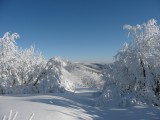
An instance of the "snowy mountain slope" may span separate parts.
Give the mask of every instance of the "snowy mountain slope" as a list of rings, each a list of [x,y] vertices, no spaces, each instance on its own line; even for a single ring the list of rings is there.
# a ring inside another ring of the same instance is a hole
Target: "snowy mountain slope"
[[[94,69],[99,70],[97,71],[101,72],[107,64],[110,64],[108,63],[91,63],[87,64],[84,64],[84,66]]]
[[[0,120],[3,116],[4,115],[8,115],[10,110],[12,109],[14,114],[17,110],[19,113],[16,120],[25,120],[30,117],[33,112],[34,116],[33,120],[86,120],[137,120],[159,120],[160,118],[160,110],[156,108],[152,108],[145,106],[138,106],[123,108],[116,108],[111,107],[103,108],[95,107],[95,105],[96,97],[91,94],[96,93],[96,89],[86,88],[77,88],[74,93],[55,93],[44,95],[30,95],[8,96],[0,96]]]
[[[58,68],[60,73],[59,76],[60,82],[63,87],[64,85],[64,89],[68,90],[69,91],[73,91],[75,87],[80,86],[87,86],[101,88],[101,87],[103,84],[103,82],[101,78],[102,76],[101,71],[93,68],[88,67],[80,63],[75,63],[68,61],[62,60],[61,58],[57,57],[53,58],[50,61],[52,60],[52,64],[54,64],[54,67]]]

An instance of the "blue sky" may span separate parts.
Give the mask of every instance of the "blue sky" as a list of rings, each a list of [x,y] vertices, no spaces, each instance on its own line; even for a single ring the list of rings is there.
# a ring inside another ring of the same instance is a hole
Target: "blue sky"
[[[133,25],[145,23],[149,19],[154,18],[159,21],[160,15],[160,0],[0,0],[0,37],[7,31],[12,32],[16,32],[20,34],[21,38],[17,42],[18,46],[26,48],[33,44],[35,45],[37,49],[41,50],[43,54],[46,58],[50,58],[54,56],[59,56],[65,59],[73,61],[90,62],[105,62],[112,61],[112,58],[121,47],[125,41],[129,42],[127,35],[122,29],[124,24],[129,24]]]

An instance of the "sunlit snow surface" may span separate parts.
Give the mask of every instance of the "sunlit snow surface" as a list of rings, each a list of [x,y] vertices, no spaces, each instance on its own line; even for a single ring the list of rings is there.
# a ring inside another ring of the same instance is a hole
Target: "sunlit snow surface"
[[[77,89],[76,89],[75,93],[56,93],[44,95],[28,95],[6,96],[0,96],[0,120],[1,120],[4,115],[8,115],[10,110],[12,109],[13,113],[18,112],[17,120],[27,120],[33,112],[34,116],[33,120],[160,120],[160,109],[144,106],[138,106],[123,108],[118,108],[109,107],[103,108],[95,107],[96,101],[96,89],[86,88],[79,88]]]

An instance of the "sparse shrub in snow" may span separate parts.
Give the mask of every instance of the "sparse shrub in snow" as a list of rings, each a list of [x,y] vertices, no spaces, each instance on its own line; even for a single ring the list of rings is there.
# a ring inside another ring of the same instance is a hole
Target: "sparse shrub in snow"
[[[101,79],[102,75],[100,72],[100,71],[97,70],[89,67],[86,67],[86,66],[79,63],[74,63],[67,61],[66,64],[65,68],[71,75],[72,76],[67,76],[73,81],[75,85],[87,87],[89,87],[100,88],[98,89],[102,88],[102,87],[104,83],[105,82]]]
[[[123,47],[117,54],[115,57],[115,62],[111,65],[108,68],[105,72],[105,75],[106,83],[103,90],[103,94],[99,100],[99,104],[103,102],[107,105],[111,103],[108,103],[113,101],[120,106],[125,106],[133,104],[137,104],[141,103],[153,105],[160,106],[160,51],[160,28],[156,20],[152,19],[148,21],[148,22],[141,25],[132,26],[128,25],[126,25],[123,27],[129,31],[129,35],[132,39],[131,43],[125,43]]]
[[[103,84],[104,84],[101,78],[102,76],[102,75],[95,72],[87,71],[88,70],[84,71],[81,71],[83,74],[82,78],[81,78],[83,86],[90,87],[94,87],[99,89],[102,88]]]

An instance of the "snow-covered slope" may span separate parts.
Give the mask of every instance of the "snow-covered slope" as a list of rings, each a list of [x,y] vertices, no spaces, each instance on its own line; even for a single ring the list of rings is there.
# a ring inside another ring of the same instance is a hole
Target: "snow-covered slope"
[[[96,95],[95,96],[96,90],[97,89],[85,88],[77,88],[74,93],[55,93],[44,95],[30,95],[8,96],[0,96],[0,120],[2,120],[3,115],[9,115],[9,112],[12,108],[13,114],[13,116],[16,111],[18,112],[17,119],[15,120],[28,120],[32,114],[34,112],[34,116],[32,120],[159,120],[160,118],[160,111],[159,109],[145,106],[137,106],[124,108],[112,107],[103,108],[95,107]],[[94,92],[94,97],[93,95]]]
[[[93,87],[102,88],[103,82],[101,78],[102,76],[101,71],[87,66],[80,63],[75,63],[68,61],[62,60],[62,59],[58,57],[53,57],[55,58],[50,59],[47,64],[46,70],[45,72],[47,76],[46,77],[47,81],[51,81],[51,79],[56,78],[56,80],[54,79],[57,83],[58,80],[58,84],[55,85],[57,85],[64,88],[64,90],[70,91],[74,91],[74,88],[80,86],[86,86]]]

